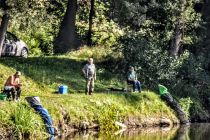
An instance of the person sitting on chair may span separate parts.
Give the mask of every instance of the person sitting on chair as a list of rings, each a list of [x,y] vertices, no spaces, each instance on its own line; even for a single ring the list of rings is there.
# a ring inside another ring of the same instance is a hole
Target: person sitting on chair
[[[129,70],[127,77],[127,83],[129,84],[133,84],[133,89],[134,93],[136,90],[137,88],[140,93],[141,91],[141,86],[140,81],[137,80],[137,75],[134,69],[135,68],[131,66],[130,65]]]
[[[14,75],[10,76],[9,77],[6,82],[4,86],[4,91],[7,95],[8,100],[12,95],[12,100],[17,101],[15,100],[19,100],[21,92],[21,87],[22,85],[20,83],[20,78],[21,72],[19,71],[17,71]]]

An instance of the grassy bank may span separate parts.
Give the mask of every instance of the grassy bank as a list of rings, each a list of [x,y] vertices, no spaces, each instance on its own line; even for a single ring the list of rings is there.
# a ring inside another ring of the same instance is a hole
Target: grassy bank
[[[23,134],[32,136],[36,135],[42,137],[45,135],[44,124],[40,118],[29,106],[24,99],[27,96],[39,96],[44,107],[47,108],[53,119],[55,126],[62,130],[63,125],[68,126],[73,126],[77,127],[79,123],[83,121],[91,123],[95,122],[99,124],[101,129],[109,130],[117,129],[113,122],[117,121],[122,122],[131,118],[138,118],[138,120],[143,122],[145,118],[158,118],[165,117],[173,120],[177,120],[174,113],[165,103],[161,101],[158,95],[150,91],[144,90],[141,94],[137,93],[132,93],[108,92],[107,88],[112,86],[119,87],[123,87],[123,81],[118,80],[118,76],[105,70],[99,65],[96,64],[97,68],[98,78],[96,82],[96,93],[92,96],[88,96],[84,95],[84,89],[85,81],[82,76],[81,69],[85,63],[85,61],[74,58],[59,56],[55,57],[32,57],[27,59],[15,58],[1,58],[0,63],[0,85],[2,85],[9,75],[13,74],[15,70],[19,70],[24,74],[21,78],[23,85],[23,91],[20,102],[16,103],[10,102],[0,102],[0,126],[2,127],[11,128],[17,136]],[[69,94],[63,95],[56,94],[57,89],[60,84],[66,84],[69,88]]]

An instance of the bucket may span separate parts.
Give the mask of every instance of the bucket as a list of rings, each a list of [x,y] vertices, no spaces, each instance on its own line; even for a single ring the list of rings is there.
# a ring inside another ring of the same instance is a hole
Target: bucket
[[[7,95],[3,94],[0,94],[0,100],[4,100],[4,102],[7,98]]]
[[[66,94],[68,91],[68,86],[64,85],[59,86],[59,90],[58,88],[59,94]]]

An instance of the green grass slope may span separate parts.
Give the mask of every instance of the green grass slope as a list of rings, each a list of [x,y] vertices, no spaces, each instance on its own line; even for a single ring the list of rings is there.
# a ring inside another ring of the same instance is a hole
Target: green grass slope
[[[144,121],[144,118],[152,118],[165,117],[173,120],[177,120],[175,114],[165,103],[160,100],[159,96],[152,92],[146,90],[141,93],[132,93],[108,92],[107,88],[111,86],[123,86],[115,75],[106,71],[101,67],[97,67],[98,78],[96,82],[96,90],[94,96],[88,96],[84,94],[84,89],[85,81],[82,75],[81,69],[86,62],[73,58],[59,56],[55,57],[32,57],[27,59],[17,58],[0,58],[0,84],[2,88],[3,85],[8,76],[13,74],[17,70],[22,72],[21,80],[23,85],[23,90],[20,102],[17,103],[5,101],[0,103],[0,127],[8,128],[15,132],[15,135],[21,136],[26,135],[41,137],[46,136],[44,125],[41,119],[29,106],[24,99],[27,96],[39,96],[44,107],[47,108],[53,119],[55,126],[59,128],[62,123],[69,126],[76,126],[82,121],[99,123],[101,129],[109,130],[117,129],[113,122],[117,121],[122,122],[132,117],[138,118],[140,120]],[[64,84],[69,87],[69,94],[65,95],[60,95],[56,93],[59,85]]]

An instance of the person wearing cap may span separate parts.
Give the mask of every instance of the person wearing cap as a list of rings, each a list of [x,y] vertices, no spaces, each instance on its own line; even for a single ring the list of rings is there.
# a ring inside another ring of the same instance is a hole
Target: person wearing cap
[[[136,71],[135,73],[134,67],[130,66],[129,69],[127,76],[127,82],[128,84],[132,84],[133,86],[133,90],[135,93],[136,89],[140,92],[141,92],[141,84],[139,80],[138,82]]]
[[[10,76],[9,77],[5,83],[4,87],[4,91],[7,93],[7,97],[10,98],[12,95],[12,98],[14,101],[19,100],[21,93],[21,88],[22,84],[21,86],[20,81],[21,72],[19,71],[17,71],[14,75]]]
[[[93,63],[93,58],[89,58],[88,61],[88,63],[83,67],[82,71],[86,80],[86,87],[85,92],[86,96],[87,94],[92,95],[92,93],[94,90],[94,82],[96,79],[96,69],[94,64]]]

